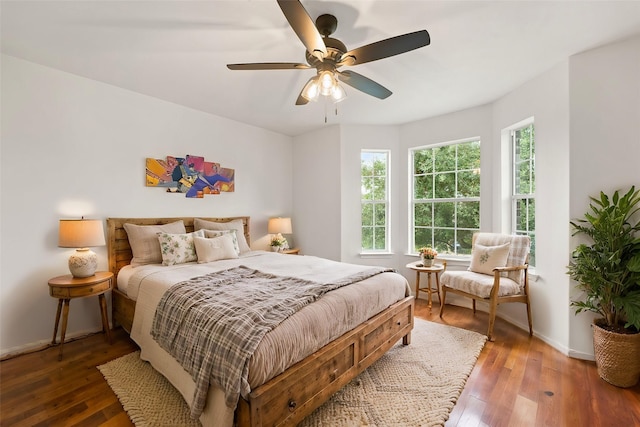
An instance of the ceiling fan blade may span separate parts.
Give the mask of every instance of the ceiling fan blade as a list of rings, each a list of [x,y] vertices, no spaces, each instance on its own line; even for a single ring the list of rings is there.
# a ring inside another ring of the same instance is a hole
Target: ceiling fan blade
[[[357,65],[385,58],[404,53],[430,44],[430,38],[429,33],[425,30],[413,32],[383,40],[351,50],[343,54],[340,61],[339,65]]]
[[[392,92],[383,86],[368,78],[352,71],[346,71],[340,72],[338,71],[340,81],[352,87],[377,98],[384,99],[390,96]]]
[[[289,69],[306,69],[311,68],[309,65],[300,63],[275,63],[255,63],[233,64],[227,64],[227,67],[231,70],[266,70]]]
[[[313,21],[299,0],[278,0],[278,4],[293,30],[298,36],[310,54],[317,57],[321,62],[327,53],[325,44]]]

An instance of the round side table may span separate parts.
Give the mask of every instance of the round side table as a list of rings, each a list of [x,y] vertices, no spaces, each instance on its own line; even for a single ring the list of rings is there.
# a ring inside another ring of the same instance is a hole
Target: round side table
[[[300,249],[298,248],[292,248],[290,249],[286,249],[281,251],[281,253],[285,254],[298,255],[299,255]]]
[[[435,290],[437,293],[439,301],[441,297],[440,290],[439,275],[446,270],[446,261],[442,261],[442,264],[434,264],[429,267],[423,266],[422,261],[416,261],[406,265],[407,268],[416,271],[416,283],[415,298],[417,299],[420,291],[426,291],[428,295],[428,305],[430,309],[432,306],[432,291],[434,290],[432,287],[432,273],[435,277],[436,286]],[[427,274],[427,288],[420,288],[420,276],[421,272]]]
[[[112,288],[113,272],[97,272],[92,276],[84,278],[76,278],[71,275],[60,276],[53,278],[48,281],[51,296],[58,299],[58,304],[54,329],[52,344],[56,344],[56,340],[61,311],[62,313],[61,337],[60,350],[58,360],[62,359],[69,309],[69,304],[71,299],[98,295],[101,312],[103,330],[106,334],[109,343],[112,343],[111,335],[109,326],[106,300],[104,294]]]

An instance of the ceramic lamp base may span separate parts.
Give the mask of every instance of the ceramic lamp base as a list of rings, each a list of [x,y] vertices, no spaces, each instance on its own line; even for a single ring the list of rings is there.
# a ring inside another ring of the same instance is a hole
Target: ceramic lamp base
[[[71,255],[69,259],[69,270],[74,277],[81,278],[93,276],[97,268],[97,256],[94,252],[87,248],[83,248],[81,249],[77,249],[76,252]]]

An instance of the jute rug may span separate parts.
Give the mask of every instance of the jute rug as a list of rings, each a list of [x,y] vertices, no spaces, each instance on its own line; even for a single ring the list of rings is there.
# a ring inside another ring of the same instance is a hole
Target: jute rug
[[[422,320],[416,318],[410,346],[403,346],[400,341],[378,361],[352,381],[303,421],[300,425],[305,427],[410,426],[442,426],[448,418],[485,343],[486,336],[473,332]],[[137,351],[98,367],[117,396],[131,419],[137,427],[152,426],[197,426],[201,424],[190,419],[188,408],[178,391],[146,362],[141,361]]]

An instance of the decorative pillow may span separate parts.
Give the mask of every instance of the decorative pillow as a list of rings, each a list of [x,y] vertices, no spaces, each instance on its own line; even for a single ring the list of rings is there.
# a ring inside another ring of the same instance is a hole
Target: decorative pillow
[[[148,264],[160,264],[163,260],[157,233],[159,232],[172,233],[186,233],[186,229],[182,220],[171,223],[162,225],[138,225],[126,223],[123,225],[128,237],[129,243],[132,250],[133,257],[130,263],[132,267]]]
[[[240,251],[237,238],[237,233],[235,229],[231,230],[227,230],[217,231],[204,229],[204,234],[206,238],[214,238],[219,237],[223,235],[227,235],[231,236],[233,246],[235,251],[237,255],[240,255]]]
[[[221,231],[219,230],[228,230],[235,229],[239,248],[240,250],[240,255],[251,250],[246,240],[244,233],[244,226],[241,219],[234,220],[226,222],[216,222],[204,220],[199,218],[194,218],[194,229],[197,230],[204,229]]]
[[[473,272],[492,275],[495,267],[505,267],[509,253],[510,242],[505,244],[497,246],[484,246],[479,244],[475,244],[472,251],[471,263],[469,269]]]
[[[191,233],[171,234],[163,232],[159,232],[157,237],[160,243],[162,258],[162,264],[167,266],[196,261],[198,260],[194,244],[194,237],[200,237],[204,238],[204,230],[200,230]]]
[[[218,237],[210,238],[194,237],[195,248],[197,253],[197,263],[204,263],[218,260],[238,258],[238,254],[235,249],[234,246],[231,232]]]

